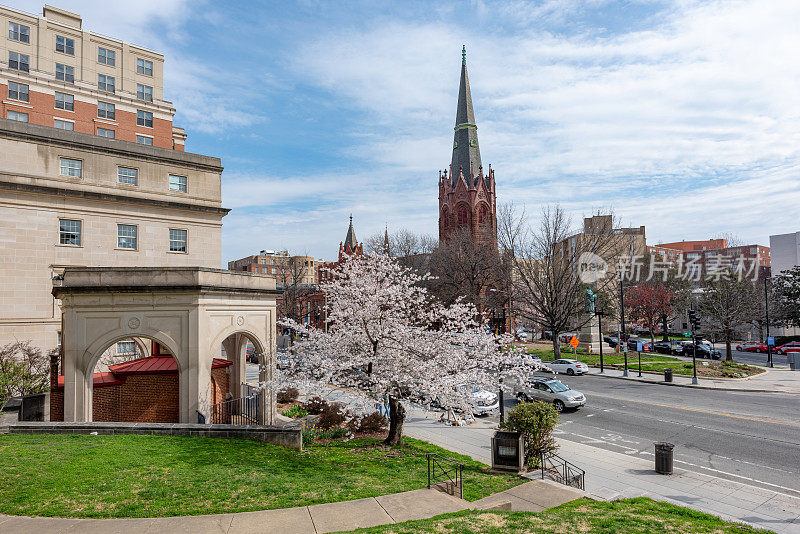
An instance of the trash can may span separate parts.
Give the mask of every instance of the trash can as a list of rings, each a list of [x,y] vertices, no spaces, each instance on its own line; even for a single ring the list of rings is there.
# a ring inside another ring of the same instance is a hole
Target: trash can
[[[664,369],[664,381],[667,382],[673,382],[673,370],[668,368],[669,369]]]
[[[673,474],[673,454],[674,444],[663,442],[655,442],[655,471],[660,474]]]
[[[800,371],[800,353],[797,352],[787,353],[788,362],[790,366],[790,370],[796,371]]]

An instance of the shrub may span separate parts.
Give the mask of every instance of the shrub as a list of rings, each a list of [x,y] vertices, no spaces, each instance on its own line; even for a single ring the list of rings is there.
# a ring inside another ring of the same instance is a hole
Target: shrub
[[[374,412],[363,417],[359,422],[357,429],[360,432],[380,432],[386,430],[388,427],[389,421],[385,416],[377,412]]]
[[[332,428],[319,432],[316,437],[317,440],[325,440],[340,439],[349,436],[351,433],[349,429],[341,427],[335,427],[337,428]]]
[[[327,401],[318,396],[311,398],[307,400],[302,405],[309,414],[316,415],[321,414],[328,405]]]
[[[341,404],[336,403],[326,404],[319,417],[318,426],[324,430],[339,427],[343,424],[348,414]]]
[[[287,417],[296,418],[301,418],[309,415],[307,411],[300,405],[293,405],[287,409],[282,411],[281,414]]]
[[[288,387],[282,389],[277,392],[277,402],[283,404],[292,403],[296,401],[299,395],[299,391],[295,388]]]
[[[557,448],[552,432],[558,421],[558,413],[552,405],[542,402],[526,402],[518,404],[505,414],[505,422],[500,425],[502,429],[520,432],[524,434],[526,461],[532,460],[538,465],[539,456],[543,453],[555,452]]]
[[[320,432],[315,426],[313,426],[302,431],[302,438],[303,446],[306,447],[312,444],[317,438]]]

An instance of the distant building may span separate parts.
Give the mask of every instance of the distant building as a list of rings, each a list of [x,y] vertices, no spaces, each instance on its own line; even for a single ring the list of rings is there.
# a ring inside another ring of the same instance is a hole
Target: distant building
[[[614,226],[615,222],[612,215],[596,215],[584,219],[584,225],[583,232],[571,236],[558,243],[564,254],[574,254],[579,251],[586,251],[591,249],[593,243],[602,242],[602,250],[595,250],[608,264],[610,270],[616,269],[620,256],[633,256],[643,254],[646,249],[646,233],[645,226],[627,228]],[[608,239],[598,240],[598,236],[608,235]]]
[[[726,239],[712,239],[703,241],[685,241],[648,246],[648,251],[659,255],[664,259],[682,267],[688,274],[689,270],[698,281],[715,270],[726,268],[736,268],[738,262],[743,262],[740,268],[745,276],[752,279],[756,277],[765,269],[770,268],[771,264],[770,248],[762,245],[751,245],[729,246]]]
[[[277,288],[281,289],[286,286],[294,284],[309,285],[315,285],[319,282],[317,278],[318,266],[323,262],[311,256],[300,255],[296,256],[291,256],[288,251],[261,250],[258,254],[228,262],[228,270],[249,272],[268,275],[276,279]]]
[[[771,267],[773,275],[800,265],[800,231],[792,233],[775,235],[770,236]]]

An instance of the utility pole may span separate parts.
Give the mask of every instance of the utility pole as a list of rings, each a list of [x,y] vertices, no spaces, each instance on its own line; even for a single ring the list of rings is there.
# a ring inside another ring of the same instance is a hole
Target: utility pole
[[[694,309],[690,309],[689,312],[690,325],[692,329],[693,356],[692,358],[693,364],[693,375],[692,384],[694,385],[698,384],[697,372],[696,363],[696,348],[697,344],[696,340],[695,331],[697,327],[698,321],[696,314]]]
[[[598,318],[598,325],[600,341],[599,353],[600,359],[600,373],[604,372],[603,347],[602,325],[601,320],[603,314],[604,313],[596,309],[596,314]]]
[[[624,354],[624,367],[623,376],[626,377],[628,376],[628,349],[627,340],[623,340],[625,333],[625,324],[624,303],[624,299],[623,284],[622,277],[620,277],[620,294],[621,316],[621,330],[619,342],[622,347]]]

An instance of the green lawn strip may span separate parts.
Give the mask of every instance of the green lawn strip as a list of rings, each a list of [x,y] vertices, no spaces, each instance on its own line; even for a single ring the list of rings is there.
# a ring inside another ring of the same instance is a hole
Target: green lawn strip
[[[642,361],[663,362],[679,362],[680,360],[670,356],[653,353],[642,353]],[[600,358],[599,354],[590,354],[578,352],[576,359],[591,366],[599,366]],[[554,360],[552,350],[538,349],[530,349],[528,352],[540,357],[545,365]],[[624,364],[624,356],[616,353],[604,353],[603,360],[605,365]],[[571,351],[567,357],[567,353],[562,353],[562,358],[566,358],[573,359]],[[632,358],[636,358],[636,352],[629,353],[628,360],[630,362]]]
[[[474,500],[525,482],[520,476],[488,474],[488,467],[469,458],[412,438],[404,438],[406,445],[401,448],[380,447],[378,440],[360,439],[326,445],[315,444],[303,452],[250,440],[214,438],[130,435],[0,435],[0,514],[72,517],[149,517],[227,513],[291,507],[362,498],[422,488],[427,485],[427,464],[424,452],[435,452],[464,464],[464,498]]]
[[[697,365],[697,370],[698,376],[716,378],[742,378],[756,374],[762,373],[764,369],[754,366],[735,362],[698,360]],[[644,356],[642,358],[642,372],[646,371],[658,373],[663,373],[664,369],[673,369],[673,374],[686,375],[693,375],[692,361],[660,362],[654,362],[650,361],[646,362]],[[629,359],[628,370],[638,370],[638,360],[635,353]],[[614,367],[620,368],[623,366],[611,364]]]
[[[636,498],[608,502],[592,501],[588,499],[579,499],[539,513],[466,511],[440,515],[430,519],[406,522],[356,530],[350,532],[364,534],[414,534],[418,533],[499,534],[518,534],[534,532],[538,534],[587,532],[604,533],[649,534],[655,532],[669,532],[673,534],[715,533],[770,532],[737,523],[727,522],[714,516],[686,508],[645,498]]]

